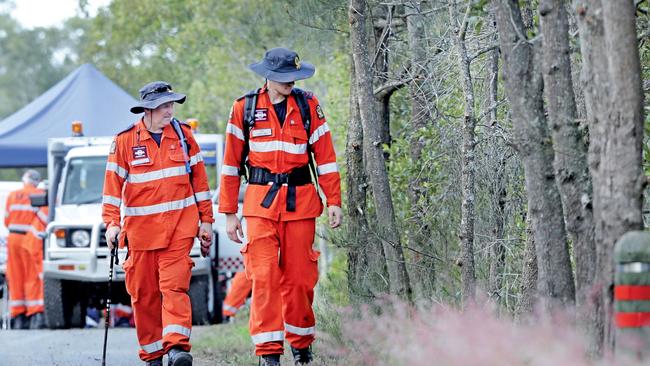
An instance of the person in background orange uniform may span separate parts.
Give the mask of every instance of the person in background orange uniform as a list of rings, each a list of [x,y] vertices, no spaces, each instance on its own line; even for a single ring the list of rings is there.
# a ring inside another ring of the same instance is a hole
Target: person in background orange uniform
[[[315,336],[315,319],[312,307],[315,286],[318,279],[317,261],[320,253],[312,248],[315,232],[315,219],[322,213],[323,205],[311,177],[309,164],[312,152],[316,166],[318,182],[327,200],[329,223],[332,228],[338,227],[342,220],[340,180],[331,134],[318,99],[311,93],[294,88],[295,81],[311,77],[315,71],[314,65],[300,61],[296,52],[283,48],[275,48],[268,51],[261,62],[250,65],[251,69],[266,79],[265,85],[257,91],[235,101],[227,124],[226,145],[222,170],[219,211],[227,215],[227,232],[230,239],[240,243],[243,236],[241,222],[237,216],[240,173],[245,162],[248,169],[248,186],[244,197],[243,214],[247,221],[247,243],[242,248],[246,273],[253,283],[249,331],[262,365],[272,366],[279,365],[285,339],[289,342],[296,365],[310,363],[312,359],[311,345]]]
[[[241,307],[244,305],[252,290],[252,281],[246,277],[245,271],[235,273],[232,281],[230,289],[223,302],[223,309],[222,314],[224,318],[235,317]]]
[[[34,170],[27,170],[22,177],[24,188],[10,193],[7,199],[6,204],[4,224],[9,229],[9,235],[7,241],[8,258],[7,263],[7,282],[9,290],[9,305],[12,328],[17,329],[27,329],[31,326],[29,316],[43,312],[43,299],[42,290],[38,291],[37,283],[42,270],[38,270],[38,262],[42,262],[42,257],[36,262],[31,250],[31,245],[27,234],[34,231],[33,224],[39,210],[31,206],[29,195],[43,193],[37,186],[41,179],[40,174]]]
[[[106,239],[111,250],[119,238],[120,247],[128,246],[128,257],[123,265],[127,290],[131,296],[137,335],[140,346],[139,357],[149,365],[161,366],[163,354],[167,354],[172,366],[190,366],[193,360],[190,354],[191,316],[191,305],[188,293],[193,262],[189,255],[194,239],[198,235],[202,242],[202,254],[208,253],[211,241],[213,216],[207,175],[200,150],[189,126],[173,119],[174,103],[184,103],[186,96],[172,91],[172,86],[165,82],[159,81],[147,84],[140,91],[140,102],[130,110],[136,114],[145,113],[139,121],[116,136],[110,149],[105,177],[103,201],[103,219],[107,228]],[[119,210],[123,204],[123,218]]]

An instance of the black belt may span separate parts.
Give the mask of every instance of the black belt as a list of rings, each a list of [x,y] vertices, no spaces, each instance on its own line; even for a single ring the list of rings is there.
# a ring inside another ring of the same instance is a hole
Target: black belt
[[[307,165],[297,168],[288,173],[271,173],[267,168],[249,167],[249,184],[266,185],[269,183],[273,183],[260,205],[265,208],[269,208],[282,185],[286,183],[288,187],[287,196],[286,209],[290,212],[294,212],[296,207],[296,186],[301,186],[311,183],[311,176],[309,166]]]
[[[9,229],[9,233],[25,235],[28,232],[26,231],[13,229]]]

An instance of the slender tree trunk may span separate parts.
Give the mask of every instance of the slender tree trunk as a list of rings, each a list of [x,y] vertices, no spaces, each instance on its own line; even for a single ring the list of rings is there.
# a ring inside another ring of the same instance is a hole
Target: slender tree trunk
[[[524,262],[522,271],[521,292],[522,296],[519,304],[517,313],[520,315],[529,314],[534,310],[534,306],[537,301],[537,293],[538,271],[536,249],[536,245],[533,233],[532,223],[530,219],[530,208],[526,219],[526,238],[524,254]]]
[[[366,16],[366,0],[350,0],[349,7],[350,37],[353,57],[355,66],[359,106],[363,130],[363,144],[369,177],[376,209],[377,225],[386,257],[390,292],[405,300],[411,301],[411,288],[407,272],[398,229],[395,220],[392,198],[381,144],[380,123],[378,119],[373,91],[373,81],[367,49]]]
[[[460,231],[461,251],[461,268],[462,294],[465,301],[474,298],[476,289],[476,278],[474,260],[475,180],[476,169],[475,164],[475,131],[476,121],[474,113],[474,96],[473,83],[470,68],[470,62],[467,51],[466,40],[466,35],[468,24],[468,18],[471,7],[467,6],[460,28],[456,20],[455,5],[450,5],[449,9],[451,25],[455,35],[454,40],[458,54],[458,62],[461,73],[464,97],[464,120],[462,130],[463,142],[461,156],[461,194],[462,198]]]
[[[543,85],[535,49],[529,40],[525,38],[525,29],[517,0],[495,0],[497,4],[497,22],[500,38],[500,47],[504,60],[504,77],[507,95],[512,109],[514,144],[523,161],[529,210],[537,256],[538,272],[538,288],[540,299],[547,305],[574,303],[575,292],[561,203],[552,166],[554,158],[544,114],[542,95]]]
[[[389,60],[388,43],[392,28],[394,5],[380,6],[377,10],[380,14],[374,13],[372,21],[374,40],[371,48],[375,53],[372,62],[375,79],[379,85],[388,84]],[[392,138],[390,128],[390,100],[392,92],[377,94],[377,105],[378,117],[381,122],[381,132],[382,144],[389,146],[392,142]],[[390,157],[388,152],[384,151],[384,156],[387,161]]]
[[[555,153],[554,167],[556,179],[562,200],[564,215],[568,233],[573,245],[576,279],[576,301],[578,308],[578,317],[582,326],[591,335],[589,328],[595,323],[593,304],[589,298],[595,283],[596,271],[596,249],[594,239],[594,228],[592,207],[592,184],[587,161],[587,149],[579,129],[572,77],[568,28],[569,29],[565,0],[542,0],[539,5],[540,25],[543,36],[543,71],[545,95],[548,105],[549,124]]]
[[[614,344],[614,330],[612,325],[613,309],[613,249],[616,241],[627,231],[642,229],[642,193],[645,181],[642,170],[643,104],[640,63],[636,35],[635,6],[633,1],[576,1],[575,5],[578,16],[583,60],[583,78],[587,115],[590,131],[589,164],[594,184],[594,213],[599,293],[597,299],[598,316],[595,337],[600,337],[600,341],[593,346],[598,351],[602,351],[604,346],[611,349]]]

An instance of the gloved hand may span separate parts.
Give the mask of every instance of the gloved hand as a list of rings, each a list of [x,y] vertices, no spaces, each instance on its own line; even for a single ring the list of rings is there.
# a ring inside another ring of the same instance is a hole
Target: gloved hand
[[[113,225],[106,229],[105,236],[109,250],[112,251],[117,244],[118,242],[118,237],[120,233],[121,229],[119,226]]]
[[[204,258],[209,254],[210,248],[212,241],[212,223],[201,223],[199,230],[199,238],[201,242],[201,253]]]

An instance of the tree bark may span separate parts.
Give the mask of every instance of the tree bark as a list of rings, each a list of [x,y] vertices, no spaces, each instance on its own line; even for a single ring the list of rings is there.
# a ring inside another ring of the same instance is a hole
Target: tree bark
[[[592,184],[587,161],[587,149],[579,128],[572,77],[569,40],[569,27],[565,1],[559,0],[542,0],[539,5],[540,25],[543,36],[543,64],[544,92],[548,106],[549,123],[555,155],[554,164],[556,180],[561,196],[567,231],[572,242],[576,277],[576,300],[580,322],[586,330],[594,323],[592,306],[589,297],[595,283],[596,273],[596,249],[594,239],[594,225],[592,207]]]
[[[356,79],[360,112],[363,129],[363,142],[364,154],[375,205],[377,221],[376,226],[379,232],[386,258],[386,264],[388,271],[390,293],[411,302],[411,289],[405,263],[398,230],[395,219],[391,193],[381,143],[380,122],[377,115],[375,99],[373,93],[373,80],[367,48],[366,17],[366,0],[350,0],[349,7],[350,38],[356,74]]]
[[[455,34],[454,41],[458,54],[458,62],[464,97],[464,119],[462,129],[461,174],[461,221],[459,231],[461,245],[461,276],[463,301],[475,298],[476,280],[474,257],[475,183],[476,168],[475,163],[475,133],[476,119],[474,113],[474,92],[469,59],[465,40],[468,24],[468,18],[471,7],[467,6],[462,22],[459,27],[456,19],[455,6],[450,4],[449,9],[451,26]]]
[[[504,74],[506,92],[512,111],[514,144],[523,161],[530,219],[531,219],[537,257],[538,271],[538,288],[540,299],[546,307],[558,304],[568,305],[574,303],[575,291],[560,197],[552,168],[554,158],[544,114],[542,95],[543,85],[535,48],[525,36],[526,32],[517,0],[495,0],[497,7],[497,22],[500,38],[500,48],[503,56]]]
[[[526,239],[524,253],[524,262],[522,271],[521,292],[522,296],[518,307],[517,314],[520,315],[529,314],[533,312],[535,303],[537,302],[537,293],[538,271],[535,239],[533,234],[532,223],[530,219],[530,209],[526,216]]]

